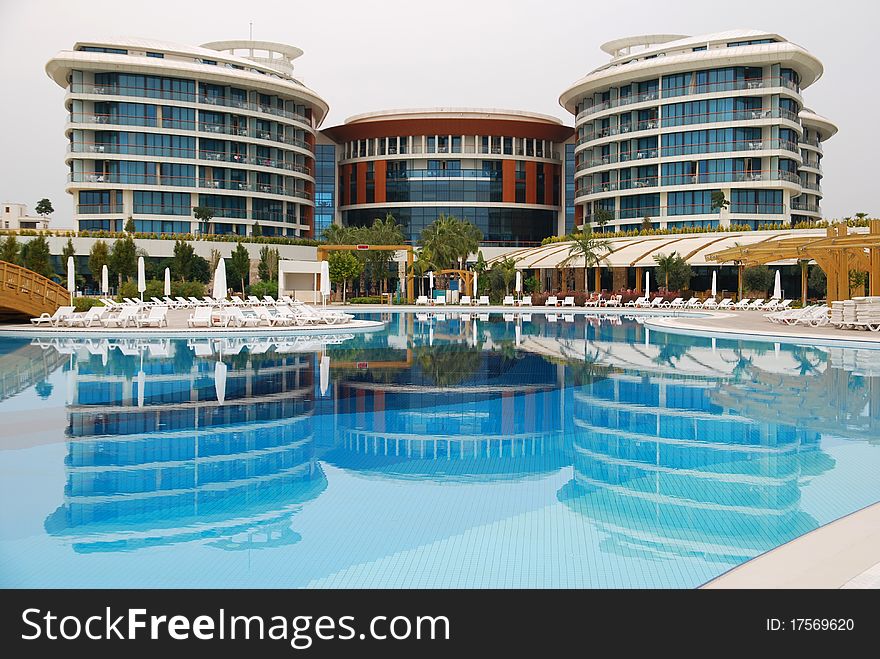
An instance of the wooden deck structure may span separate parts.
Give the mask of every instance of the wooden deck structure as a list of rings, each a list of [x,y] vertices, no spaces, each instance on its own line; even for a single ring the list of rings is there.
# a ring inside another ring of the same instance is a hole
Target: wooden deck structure
[[[827,302],[850,299],[850,271],[867,272],[869,277],[869,295],[880,296],[880,220],[870,220],[868,233],[850,233],[847,224],[838,224],[828,227],[826,237],[778,237],[747,246],[735,246],[707,255],[707,259],[720,263],[733,262],[741,266],[754,266],[787,259],[812,260],[825,272],[827,279]]]
[[[59,306],[70,304],[70,294],[65,287],[26,268],[0,260],[0,318],[18,316],[38,316],[44,312],[53,314]]]

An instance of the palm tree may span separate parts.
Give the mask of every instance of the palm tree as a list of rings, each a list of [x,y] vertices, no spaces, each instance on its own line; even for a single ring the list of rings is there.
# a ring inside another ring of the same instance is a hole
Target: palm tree
[[[589,290],[588,279],[587,272],[589,268],[598,266],[601,262],[605,260],[607,255],[611,250],[610,245],[608,240],[595,238],[588,227],[582,233],[572,233],[570,240],[571,243],[568,256],[561,265],[565,266],[572,261],[578,258],[582,258],[584,262],[584,279],[585,289]]]
[[[660,254],[655,254],[653,257],[657,265],[657,270],[659,274],[664,276],[665,280],[665,287],[668,292],[669,288],[669,279],[670,273],[674,272],[678,264],[678,257],[677,252],[674,251],[668,255]]]
[[[457,264],[461,265],[468,255],[477,251],[483,233],[474,225],[468,221],[441,214],[434,222],[423,230],[419,245],[430,253],[435,264],[440,269],[451,268]]]
[[[421,249],[410,267],[410,274],[414,277],[418,278],[419,286],[419,295],[423,295],[423,278],[427,273],[435,268],[435,266],[431,260],[430,255],[425,249]]]

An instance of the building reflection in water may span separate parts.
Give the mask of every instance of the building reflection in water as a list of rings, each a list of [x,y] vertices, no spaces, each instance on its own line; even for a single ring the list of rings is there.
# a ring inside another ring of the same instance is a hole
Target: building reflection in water
[[[641,320],[516,313],[503,314],[429,313],[383,315],[389,327],[382,334],[281,340],[53,344],[72,358],[65,502],[46,522],[46,529],[84,551],[119,550],[197,540],[225,550],[297,543],[294,514],[328,486],[319,461],[387,480],[489,481],[527,478],[570,468],[571,479],[557,494],[557,500],[603,532],[603,551],[655,560],[687,556],[722,566],[736,564],[816,527],[819,522],[804,511],[801,496],[804,484],[834,468],[834,460],[819,446],[823,434],[863,441],[877,436],[880,428],[880,368],[875,352],[753,343],[651,332]]]
[[[314,390],[314,339],[307,345],[290,341],[272,344],[224,339],[212,341],[104,341],[101,346],[63,344],[62,348],[74,355],[69,381],[65,502],[44,523],[48,532],[72,543],[77,552],[118,551],[197,540],[227,550],[276,546],[297,542],[301,537],[292,529],[292,517],[304,503],[317,497],[326,487],[326,479],[315,457],[313,436]]]
[[[488,322],[488,315],[428,313],[390,318],[392,336],[409,336],[408,342],[394,341],[380,349],[355,351],[347,356],[334,351],[336,450],[324,457],[338,467],[383,474],[393,478],[415,478],[423,480],[490,480],[525,477],[558,469],[568,464],[562,440],[562,411],[558,391],[562,370],[554,363],[516,348],[516,322]]]

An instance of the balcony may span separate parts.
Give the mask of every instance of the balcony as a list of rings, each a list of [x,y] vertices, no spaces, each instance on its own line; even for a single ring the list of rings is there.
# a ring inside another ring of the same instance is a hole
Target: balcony
[[[311,128],[311,121],[307,116],[281,109],[236,99],[221,97],[211,97],[201,94],[125,86],[103,85],[98,85],[79,83],[70,83],[70,93],[77,94],[108,95],[147,99],[176,101],[232,108],[291,120]]]
[[[576,122],[580,122],[585,117],[610,109],[660,99],[672,99],[686,96],[719,93],[731,91],[748,91],[781,87],[797,93],[801,93],[798,85],[784,78],[773,76],[759,79],[749,78],[725,82],[698,84],[694,84],[682,87],[668,88],[614,99],[593,105],[581,111],[576,117]]]
[[[264,183],[252,183],[222,179],[209,179],[201,178],[197,180],[194,176],[174,176],[100,172],[73,172],[68,175],[68,182],[75,183],[98,183],[103,184],[164,186],[198,188],[208,190],[228,190],[269,194],[307,199],[311,199],[311,195],[303,190],[279,185]]]
[[[161,125],[155,117],[146,117],[83,113],[71,113],[69,117],[70,123],[83,124],[87,129],[94,124],[100,124],[101,128],[113,126],[139,126],[184,131],[197,131],[211,134],[230,135],[238,137],[244,137],[291,145],[311,152],[311,146],[304,140],[262,130],[249,129],[245,126],[237,125],[215,124],[201,121],[196,127],[196,121],[176,120],[170,119],[162,121]]]
[[[692,174],[678,174],[637,178],[633,179],[624,179],[617,182],[603,182],[584,185],[577,190],[576,196],[590,195],[618,191],[651,188],[659,186],[666,187],[693,185],[708,185],[724,183],[752,183],[774,181],[784,181],[800,185],[800,179],[796,173],[780,170],[766,170],[764,171],[735,171]]]

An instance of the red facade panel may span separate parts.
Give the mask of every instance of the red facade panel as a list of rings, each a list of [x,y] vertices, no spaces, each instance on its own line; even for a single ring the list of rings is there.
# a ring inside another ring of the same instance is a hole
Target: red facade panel
[[[505,203],[515,203],[516,194],[515,182],[516,172],[514,160],[504,160],[502,163],[502,201]]]
[[[386,200],[386,183],[387,161],[383,160],[376,160],[374,167],[375,201],[375,203],[384,203]]]

